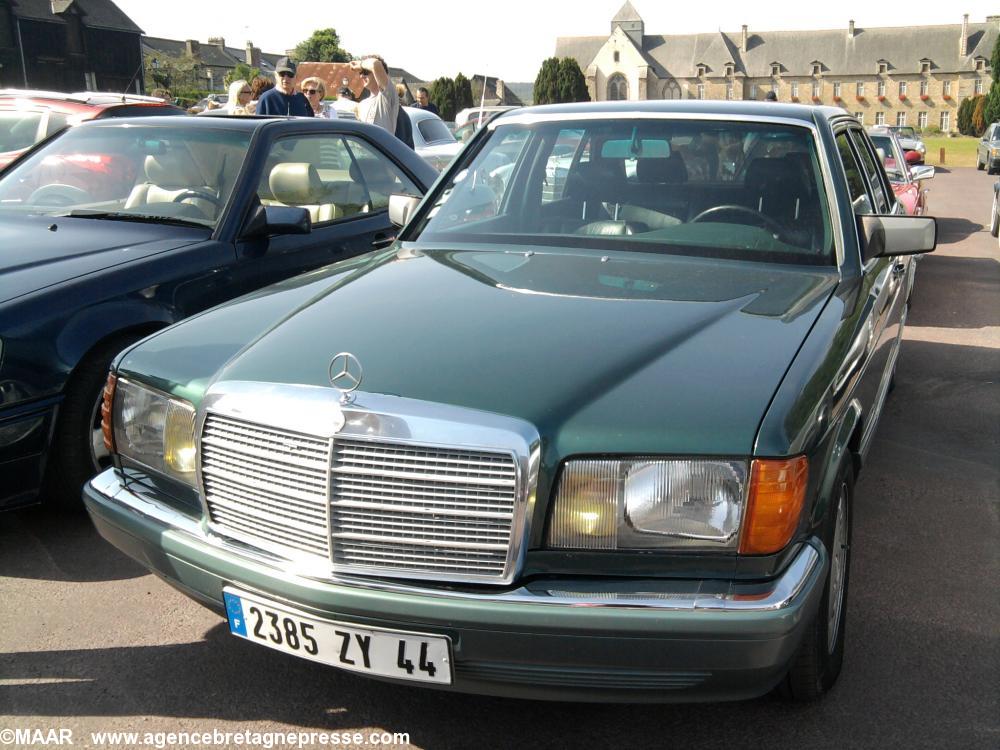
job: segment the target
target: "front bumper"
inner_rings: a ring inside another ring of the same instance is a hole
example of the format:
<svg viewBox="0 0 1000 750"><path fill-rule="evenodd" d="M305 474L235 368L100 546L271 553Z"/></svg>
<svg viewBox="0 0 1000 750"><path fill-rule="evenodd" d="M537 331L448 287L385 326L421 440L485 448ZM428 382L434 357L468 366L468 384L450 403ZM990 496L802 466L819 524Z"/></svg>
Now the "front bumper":
<svg viewBox="0 0 1000 750"><path fill-rule="evenodd" d="M648 702L745 699L769 692L784 675L820 602L829 561L821 543L804 544L781 576L761 584L725 584L721 592L715 581L537 581L504 591L458 591L354 578L317 580L287 573L279 563L205 533L200 521L122 486L113 470L108 470L84 486L84 501L97 529L108 541L187 594L220 612L224 612L222 589L228 585L259 594L318 617L365 626L447 635L453 643L454 681L446 690L536 699Z"/></svg>

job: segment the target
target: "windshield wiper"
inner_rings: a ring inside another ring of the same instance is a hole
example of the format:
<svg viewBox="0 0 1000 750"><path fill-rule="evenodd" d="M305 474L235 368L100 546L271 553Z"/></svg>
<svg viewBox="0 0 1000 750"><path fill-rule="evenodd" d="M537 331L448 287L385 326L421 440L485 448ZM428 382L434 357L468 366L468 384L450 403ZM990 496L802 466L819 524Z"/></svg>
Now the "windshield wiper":
<svg viewBox="0 0 1000 750"><path fill-rule="evenodd" d="M83 209L75 209L65 213L55 215L56 218L70 217L75 218L103 219L144 223L160 223L201 228L210 228L207 224L194 220L177 217L151 214L139 214L117 211L106 211Z"/></svg>

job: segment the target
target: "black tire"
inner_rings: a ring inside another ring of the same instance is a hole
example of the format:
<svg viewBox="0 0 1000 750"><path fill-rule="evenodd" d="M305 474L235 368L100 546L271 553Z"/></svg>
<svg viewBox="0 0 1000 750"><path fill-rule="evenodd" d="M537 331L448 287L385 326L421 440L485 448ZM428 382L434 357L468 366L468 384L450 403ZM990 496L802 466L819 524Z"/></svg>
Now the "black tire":
<svg viewBox="0 0 1000 750"><path fill-rule="evenodd" d="M980 161L978 155L977 156L977 161L976 166L977 170L981 171L985 168L985 164Z"/></svg>
<svg viewBox="0 0 1000 750"><path fill-rule="evenodd" d="M997 237L1000 232L1000 195L995 190L990 223L990 232L993 237Z"/></svg>
<svg viewBox="0 0 1000 750"><path fill-rule="evenodd" d="M823 541L831 558L820 606L814 619L808 627L804 639L781 688L784 697L797 702L816 701L832 688L838 677L842 667L846 635L846 620L849 584L854 477L852 467L848 463L839 471ZM835 563L838 559L842 563L843 572L840 588L840 602L835 617L831 618L831 585L836 575ZM845 519L838 538L838 509L842 504ZM843 549L841 556L836 555L834 549L835 539Z"/></svg>
<svg viewBox="0 0 1000 750"><path fill-rule="evenodd" d="M139 335L127 335L114 338L101 343L85 356L72 374L60 412L50 450L43 496L46 502L62 509L73 510L82 507L81 491L86 481L110 465L110 458L96 455L93 446L95 428L99 429L101 400L111 362L119 352L139 339Z"/></svg>

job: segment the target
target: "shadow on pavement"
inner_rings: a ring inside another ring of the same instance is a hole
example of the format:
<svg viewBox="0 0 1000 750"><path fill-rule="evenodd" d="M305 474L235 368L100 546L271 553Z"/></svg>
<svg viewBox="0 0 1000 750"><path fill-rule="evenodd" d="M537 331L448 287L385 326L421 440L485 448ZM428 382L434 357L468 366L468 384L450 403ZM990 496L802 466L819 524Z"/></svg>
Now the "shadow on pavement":
<svg viewBox="0 0 1000 750"><path fill-rule="evenodd" d="M917 267L916 279L906 326L973 329L1000 325L1000 305L997 295L1000 290L1000 263L991 258L963 257L932 253L921 257ZM961 289L961 294L956 294L956 289Z"/></svg>
<svg viewBox="0 0 1000 750"><path fill-rule="evenodd" d="M103 540L93 526L87 514L82 508L72 512L58 512L43 506L37 506L25 510L0 514L0 576L5 577L60 581L90 582L129 579L146 575L147 571Z"/></svg>
<svg viewBox="0 0 1000 750"><path fill-rule="evenodd" d="M982 224L963 218L937 217L938 236L938 245L955 244L984 229Z"/></svg>

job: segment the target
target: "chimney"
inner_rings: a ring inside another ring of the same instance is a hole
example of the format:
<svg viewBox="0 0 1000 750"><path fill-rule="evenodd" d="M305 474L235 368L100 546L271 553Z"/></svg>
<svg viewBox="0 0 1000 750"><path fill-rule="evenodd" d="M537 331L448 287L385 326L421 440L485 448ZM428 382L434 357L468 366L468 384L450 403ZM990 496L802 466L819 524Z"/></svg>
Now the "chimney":
<svg viewBox="0 0 1000 750"><path fill-rule="evenodd" d="M208 43L217 47L224 52L225 49L225 39L222 37L211 37L208 39Z"/></svg>
<svg viewBox="0 0 1000 750"><path fill-rule="evenodd" d="M193 57L199 56L200 52L200 44L197 40L189 39L185 41L185 50L187 55Z"/></svg>
<svg viewBox="0 0 1000 750"><path fill-rule="evenodd" d="M987 24L993 23L999 30L1000 28L1000 15L992 15L986 17Z"/></svg>
<svg viewBox="0 0 1000 750"><path fill-rule="evenodd" d="M504 101L505 93L505 85L503 80L497 78L496 83L496 97L500 100L501 105Z"/></svg>
<svg viewBox="0 0 1000 750"><path fill-rule="evenodd" d="M968 26L969 14L964 14L963 18L959 49L959 57L965 57L968 53L967 49L968 35Z"/></svg>
<svg viewBox="0 0 1000 750"><path fill-rule="evenodd" d="M248 66L260 68L261 62L261 50L253 45L252 41L248 40L245 45L245 61Z"/></svg>
<svg viewBox="0 0 1000 750"><path fill-rule="evenodd" d="M851 39L855 38L855 22L852 18L849 22L848 33L848 38Z"/></svg>
<svg viewBox="0 0 1000 750"><path fill-rule="evenodd" d="M748 26L745 24L742 25L741 40L741 44L740 49L742 53L747 53L748 35Z"/></svg>

